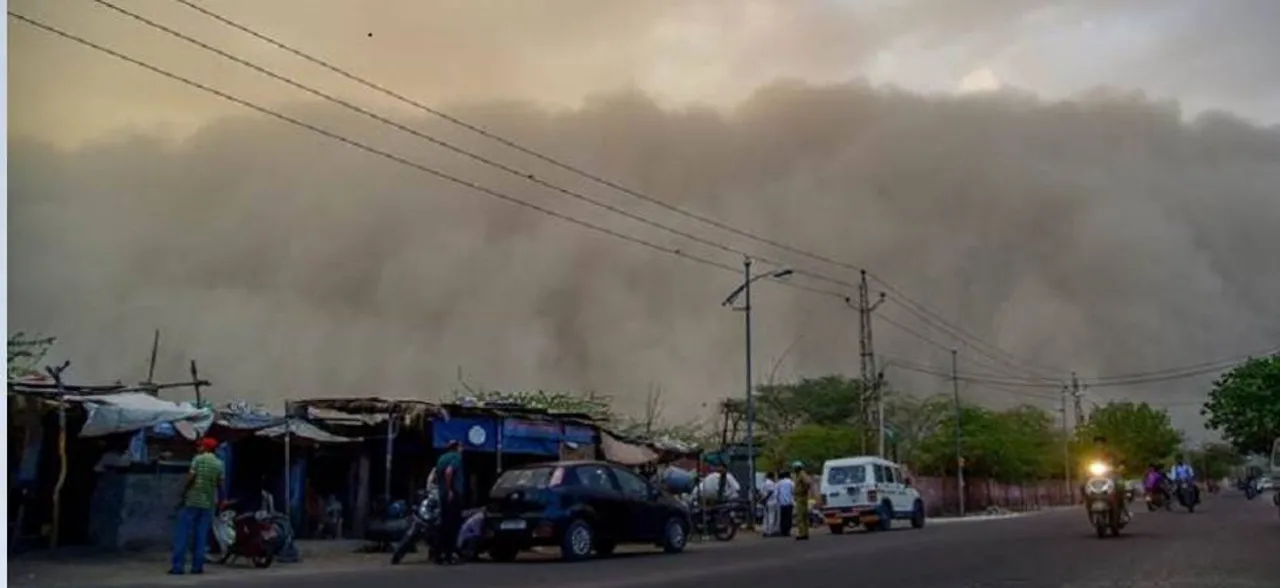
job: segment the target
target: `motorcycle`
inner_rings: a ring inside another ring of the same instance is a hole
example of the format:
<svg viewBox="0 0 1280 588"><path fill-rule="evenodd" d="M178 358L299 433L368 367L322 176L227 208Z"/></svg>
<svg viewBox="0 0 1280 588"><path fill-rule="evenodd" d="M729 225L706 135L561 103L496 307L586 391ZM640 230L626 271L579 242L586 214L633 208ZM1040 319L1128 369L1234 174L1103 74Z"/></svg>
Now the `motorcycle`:
<svg viewBox="0 0 1280 588"><path fill-rule="evenodd" d="M1258 482L1256 478L1250 478L1242 484L1246 499L1251 500L1255 499L1260 494Z"/></svg>
<svg viewBox="0 0 1280 588"><path fill-rule="evenodd" d="M1166 483L1162 482L1155 487L1147 490L1144 496L1148 511L1154 511L1162 509L1167 510L1172 510L1171 493Z"/></svg>
<svg viewBox="0 0 1280 588"><path fill-rule="evenodd" d="M1200 502L1197 490L1193 483L1181 480L1175 482L1175 494L1180 505L1187 509L1188 513L1194 513L1196 505Z"/></svg>
<svg viewBox="0 0 1280 588"><path fill-rule="evenodd" d="M1118 487L1115 479L1111 475L1111 466L1101 462L1094 462L1089 465L1090 475L1084 485L1085 502L1090 521L1094 527L1099 538L1106 537L1108 532L1113 536L1118 536L1120 532L1130 521L1125 509L1125 504L1128 499L1128 489Z"/></svg>
<svg viewBox="0 0 1280 588"><path fill-rule="evenodd" d="M437 493L433 491L425 491L418 494L418 505L410 515L410 522L404 534L395 545L391 561L393 565L399 564L408 553L412 551L418 542L424 543L428 549L428 558L435 560L440 538L441 509ZM463 513L463 523L456 538L452 538L457 542L458 554L465 561L473 561L481 550L480 542L483 528L483 509L473 509Z"/></svg>
<svg viewBox="0 0 1280 588"><path fill-rule="evenodd" d="M428 547L430 557L434 560L434 548L440 521L440 507L438 498L435 492L424 492L418 493L418 505L411 513L408 527L403 535L395 545L391 560L392 565L399 564L405 555L412 551L419 541L424 542Z"/></svg>
<svg viewBox="0 0 1280 588"><path fill-rule="evenodd" d="M231 508L235 501L230 501L220 505L211 529L212 535L221 555L217 562L221 564L227 564L241 557L248 558L255 568L268 568L288 543L291 535L290 527L287 518L283 514L264 511L240 514Z"/></svg>
<svg viewBox="0 0 1280 588"><path fill-rule="evenodd" d="M726 503L709 506L704 509L701 505L694 503L689 505L690 519L693 524L693 535L710 535L719 541L726 542L734 539L743 516L740 506L734 503Z"/></svg>

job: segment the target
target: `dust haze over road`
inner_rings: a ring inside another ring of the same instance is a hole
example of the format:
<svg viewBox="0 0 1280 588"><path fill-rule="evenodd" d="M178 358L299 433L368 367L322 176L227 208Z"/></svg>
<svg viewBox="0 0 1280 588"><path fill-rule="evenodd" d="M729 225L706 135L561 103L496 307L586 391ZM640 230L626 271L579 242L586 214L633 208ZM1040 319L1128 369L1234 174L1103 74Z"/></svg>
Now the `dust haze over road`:
<svg viewBox="0 0 1280 588"><path fill-rule="evenodd" d="M142 378L152 328L165 332L159 373L175 378L193 356L215 382L218 399L372 394L433 397L455 389L459 365L470 381L491 388L599 389L634 409L654 381L667 389L670 417L686 417L741 387L741 317L716 306L738 277L608 238L453 186L274 121L220 113L187 137L120 131L71 146L29 134L10 138L10 325L60 336L57 355L72 358L78 379ZM1188 115L1174 102L1148 99L1136 91L1094 90L1057 101L1016 89L963 95L923 94L863 82L833 83L778 79L725 106L673 106L642 88L596 92L577 106L546 106L534 101L468 99L446 111L641 191L780 241L867 267L956 324L1029 360L1093 375L1161 369L1261 349L1280 338L1280 194L1280 130L1218 112ZM775 286L762 286L756 302L762 371L796 339L783 373L815 374L856 368L856 317L838 301ZM369 122L335 106L297 103L286 107L300 118L551 208L662 244L732 264L739 259L594 209ZM853 275L693 224L430 119L404 115L400 120L558 184L724 243L851 280ZM1094 394L1098 401L1121 395L1172 406L1176 425L1199 426L1190 402L1201 397L1206 379ZM878 351L944 366L947 353L879 324ZM997 404L1020 399L975 385L965 393ZM932 394L938 382L902 376L898 386ZM104 57L77 51L63 55L104 66ZM890 304L882 312L905 324L912 318ZM312 84L316 73L285 68Z"/></svg>

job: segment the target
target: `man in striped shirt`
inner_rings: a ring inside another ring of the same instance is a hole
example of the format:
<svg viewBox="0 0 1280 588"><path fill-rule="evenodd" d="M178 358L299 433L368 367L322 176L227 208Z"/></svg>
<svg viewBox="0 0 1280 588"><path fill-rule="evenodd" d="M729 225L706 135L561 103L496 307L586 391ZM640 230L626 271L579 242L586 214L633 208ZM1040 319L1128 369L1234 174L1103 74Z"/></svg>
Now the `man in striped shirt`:
<svg viewBox="0 0 1280 588"><path fill-rule="evenodd" d="M177 517L172 549L172 563L169 574L180 575L184 573L186 554L189 546L192 550L191 574L202 574L207 550L207 541L224 474L224 466L214 453L218 441L206 437L199 441L197 454L192 460L182 495L182 502Z"/></svg>

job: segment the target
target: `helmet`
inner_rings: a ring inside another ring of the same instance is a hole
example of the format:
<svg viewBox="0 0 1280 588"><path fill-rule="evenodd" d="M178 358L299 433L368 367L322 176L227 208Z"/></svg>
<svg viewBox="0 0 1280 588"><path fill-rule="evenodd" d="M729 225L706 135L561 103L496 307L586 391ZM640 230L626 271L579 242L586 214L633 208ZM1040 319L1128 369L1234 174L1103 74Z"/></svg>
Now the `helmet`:
<svg viewBox="0 0 1280 588"><path fill-rule="evenodd" d="M803 469L805 464L801 461L797 460L792 462L791 467L793 469Z"/></svg>

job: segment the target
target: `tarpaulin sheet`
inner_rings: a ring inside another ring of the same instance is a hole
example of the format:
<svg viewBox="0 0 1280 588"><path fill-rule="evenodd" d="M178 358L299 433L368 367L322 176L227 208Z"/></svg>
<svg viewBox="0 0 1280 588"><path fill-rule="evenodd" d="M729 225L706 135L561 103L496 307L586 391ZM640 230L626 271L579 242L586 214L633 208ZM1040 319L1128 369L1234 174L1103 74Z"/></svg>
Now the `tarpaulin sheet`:
<svg viewBox="0 0 1280 588"><path fill-rule="evenodd" d="M290 419L288 423L288 433L293 436L319 443L344 443L358 441L357 439L332 434L308 422L298 419ZM280 424L258 430L255 435L273 438L282 438L286 433L286 424Z"/></svg>
<svg viewBox="0 0 1280 588"><path fill-rule="evenodd" d="M605 457L609 461L630 466L636 466L651 463L658 459L658 454L645 446L628 443L602 430L600 434L601 442L601 448Z"/></svg>
<svg viewBox="0 0 1280 588"><path fill-rule="evenodd" d="M503 420L502 443L504 453L556 456L560 455L562 432L560 422L507 418Z"/></svg>
<svg viewBox="0 0 1280 588"><path fill-rule="evenodd" d="M80 437L99 437L119 433L126 433L153 427L162 423L185 422L191 426L177 429L190 439L206 431L213 421L213 411L208 408L197 408L188 403L175 403L143 393L123 393L103 396L73 396L64 398L69 402L83 403L87 413L87 419L80 433Z"/></svg>

